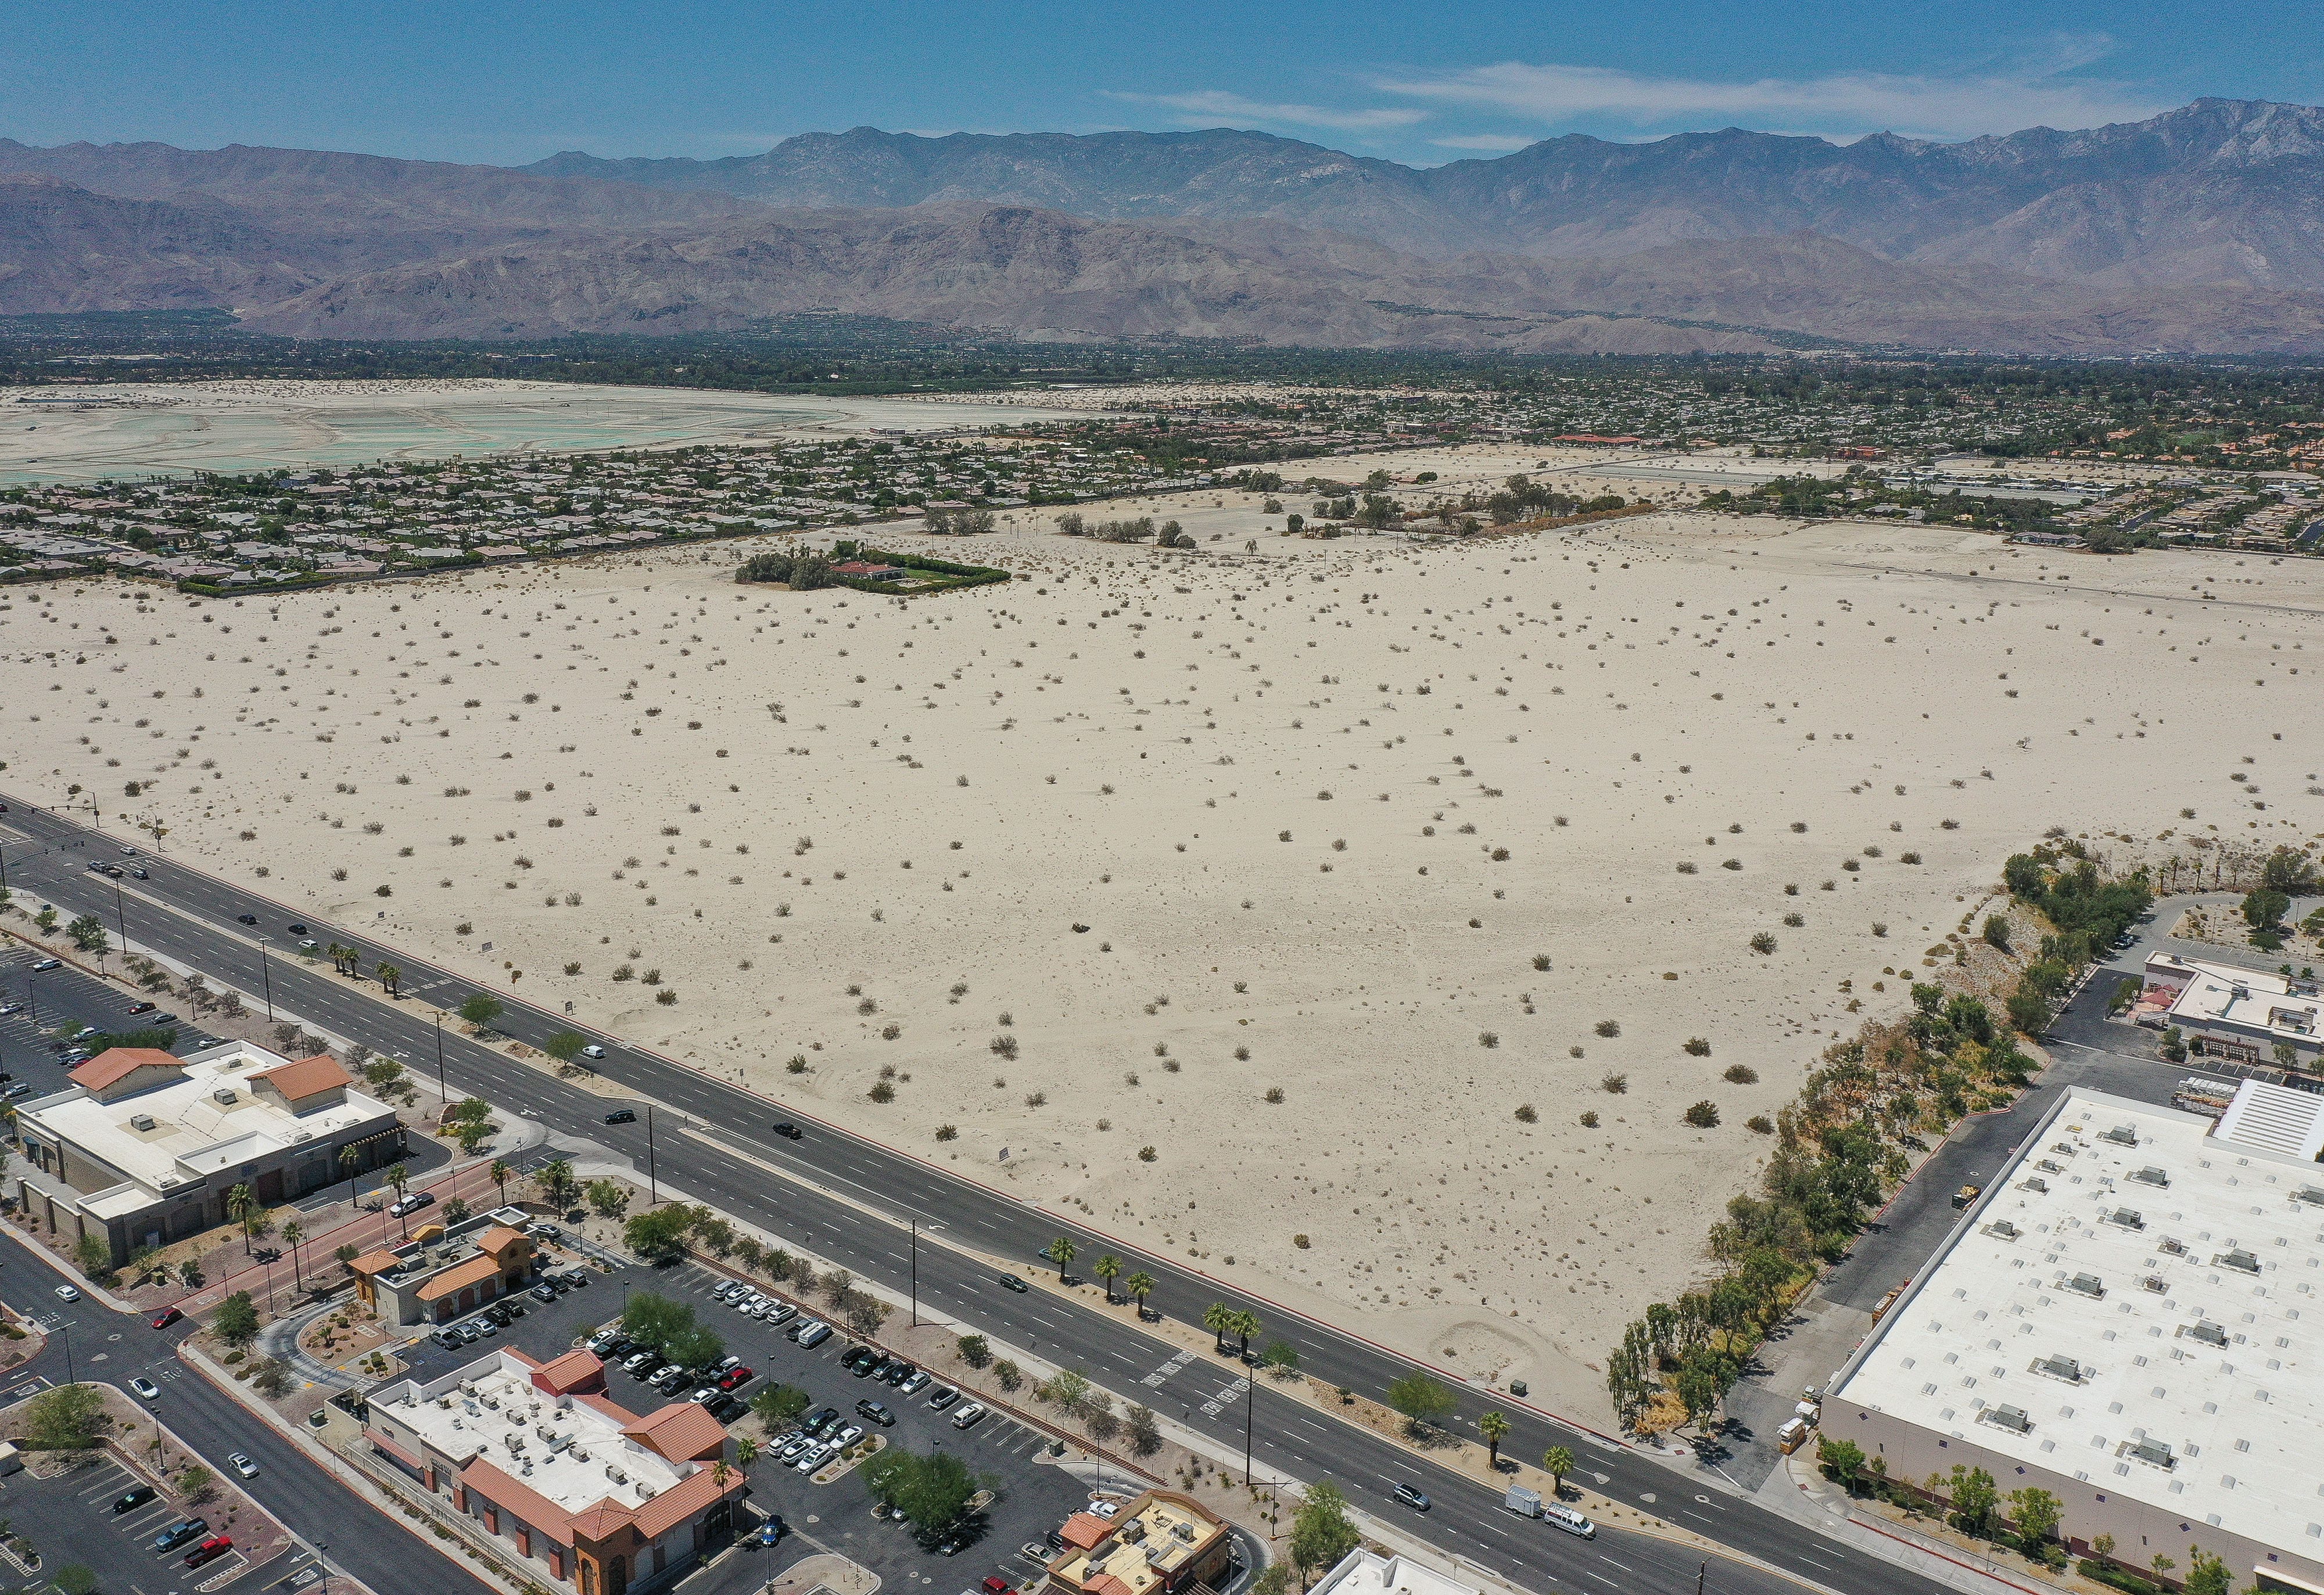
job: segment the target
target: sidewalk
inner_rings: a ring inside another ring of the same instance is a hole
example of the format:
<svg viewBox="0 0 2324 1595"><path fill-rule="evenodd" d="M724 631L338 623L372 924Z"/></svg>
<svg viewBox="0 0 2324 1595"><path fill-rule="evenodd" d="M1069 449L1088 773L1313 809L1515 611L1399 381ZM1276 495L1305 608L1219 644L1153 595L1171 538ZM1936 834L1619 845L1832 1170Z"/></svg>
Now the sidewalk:
<svg viewBox="0 0 2324 1595"><path fill-rule="evenodd" d="M1753 1497L1757 1504L1810 1530L1967 1595L2056 1595L2059 1585L2037 1584L2016 1574L1974 1565L1965 1553L1892 1524L1872 1522L1856 1514L1847 1498L1817 1473L1812 1444L1788 1458L1766 1478Z"/></svg>

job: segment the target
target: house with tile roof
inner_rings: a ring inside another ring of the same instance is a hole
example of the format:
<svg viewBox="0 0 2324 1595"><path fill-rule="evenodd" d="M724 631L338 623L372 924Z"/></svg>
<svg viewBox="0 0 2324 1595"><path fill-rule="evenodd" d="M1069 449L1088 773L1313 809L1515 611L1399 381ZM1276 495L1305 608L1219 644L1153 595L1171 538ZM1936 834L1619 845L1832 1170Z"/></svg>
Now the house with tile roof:
<svg viewBox="0 0 2324 1595"><path fill-rule="evenodd" d="M1044 1595L1194 1595L1223 1584L1234 1545L1225 1522L1186 1494L1157 1489L1146 1491L1110 1520L1084 1511L1073 1514L1058 1532L1065 1548L1048 1566Z"/></svg>
<svg viewBox="0 0 2324 1595"><path fill-rule="evenodd" d="M435 1510L478 1524L540 1586L586 1595L624 1595L669 1583L732 1537L745 1480L741 1471L723 1466L726 1431L699 1406L680 1402L641 1416L586 1388L602 1385L603 1365L586 1351L544 1361L506 1348L429 1381L403 1379L372 1392L364 1434L374 1456L412 1480Z"/></svg>

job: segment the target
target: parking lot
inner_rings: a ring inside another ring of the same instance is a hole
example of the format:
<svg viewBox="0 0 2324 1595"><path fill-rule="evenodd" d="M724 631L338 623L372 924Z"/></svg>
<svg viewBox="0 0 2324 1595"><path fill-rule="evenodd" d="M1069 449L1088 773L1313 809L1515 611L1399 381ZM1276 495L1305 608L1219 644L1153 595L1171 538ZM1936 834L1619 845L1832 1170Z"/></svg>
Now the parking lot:
<svg viewBox="0 0 2324 1595"><path fill-rule="evenodd" d="M95 1572L97 1590L111 1591L175 1590L198 1585L210 1595L229 1590L261 1588L274 1573L263 1564L254 1569L240 1549L230 1550L189 1572L183 1559L213 1536L237 1537L226 1527L226 1496L220 1490L201 1505L190 1505L171 1489L116 1515L112 1506L145 1481L115 1460L107 1456L46 1480L24 1470L0 1480L0 1516L41 1554L44 1563L39 1576L28 1577L0 1563L0 1589L46 1590L59 1571L77 1562ZM165 1553L155 1549L156 1539L189 1517L205 1518L209 1525Z"/></svg>
<svg viewBox="0 0 2324 1595"><path fill-rule="evenodd" d="M217 1039L185 1019L167 1002L142 1015L131 1012L132 1005L154 1000L99 981L66 963L44 972L34 968L45 956L12 944L0 954L0 1069L12 1077L0 1083L0 1089L25 1099L63 1089L69 1082L65 1039L89 1027L113 1034L152 1027L161 1019L178 1034L171 1049L183 1056Z"/></svg>
<svg viewBox="0 0 2324 1595"><path fill-rule="evenodd" d="M940 1450L957 1455L996 1495L963 1546L948 1556L921 1548L908 1526L873 1518L872 1498L859 1468L824 1486L774 1460L774 1445L752 1466L751 1503L759 1514L778 1516L788 1532L772 1553L740 1547L699 1579L704 1589L755 1587L793 1560L819 1549L838 1552L870 1567L890 1584L972 1590L989 1573L1019 1585L1038 1575L1039 1564L1020 1554L1020 1546L1038 1544L1091 1498L1090 1484L1037 1459L1047 1437L996 1412L964 1432L927 1404L941 1380L909 1397L839 1365L857 1339L842 1331L813 1351L801 1351L779 1327L759 1322L709 1299L724 1277L690 1264L666 1269L625 1267L545 1305L519 1296L527 1314L499 1332L453 1351L420 1339L405 1353L416 1378L434 1378L505 1344L545 1359L567 1351L586 1330L617 1322L628 1295L648 1291L687 1305L755 1375L733 1393L746 1400L777 1381L802 1389L811 1397L810 1415L828 1406L853 1424L858 1399L879 1400L895 1415L895 1424L878 1430L894 1443L923 1454ZM670 1397L609 1365L608 1395L631 1411L648 1412L687 1392ZM745 1416L733 1427L738 1434L761 1435L758 1419Z"/></svg>

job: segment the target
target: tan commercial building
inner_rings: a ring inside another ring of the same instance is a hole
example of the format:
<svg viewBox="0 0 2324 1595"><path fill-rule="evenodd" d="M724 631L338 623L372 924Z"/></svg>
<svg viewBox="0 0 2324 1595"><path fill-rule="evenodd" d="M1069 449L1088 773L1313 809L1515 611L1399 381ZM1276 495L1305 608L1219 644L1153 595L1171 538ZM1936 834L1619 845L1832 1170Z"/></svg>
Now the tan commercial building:
<svg viewBox="0 0 2324 1595"><path fill-rule="evenodd" d="M364 1253L347 1265L355 1277L358 1300L394 1324L446 1323L503 1296L521 1291L530 1284L536 1246L521 1227L527 1220L520 1209L497 1209L447 1227L438 1224L424 1225L405 1243Z"/></svg>
<svg viewBox="0 0 2324 1595"><path fill-rule="evenodd" d="M2283 1064L2297 1070L2317 1070L2324 1047L2324 989L2313 979L2186 958L2157 951L2145 960L2144 990L2133 1010L2133 1019L2152 1028L2178 1028L2190 1053L2249 1064Z"/></svg>
<svg viewBox="0 0 2324 1595"><path fill-rule="evenodd" d="M529 1568L535 1581L579 1595L624 1595L666 1583L731 1537L746 1480L740 1469L719 1469L727 1433L700 1405L678 1402L641 1417L604 1396L603 1364L587 1351L573 1351L545 1363L510 1348L424 1383L406 1378L371 1394L364 1434L374 1452L424 1489L437 1509L471 1520Z"/></svg>
<svg viewBox="0 0 2324 1595"><path fill-rule="evenodd" d="M1836 1378L1822 1410L1825 1436L1852 1442L1901 1483L1981 1468L2001 1493L2039 1487L2062 1503L2061 1535L2078 1554L2110 1535L2116 1561L2144 1570L2163 1554L2184 1573L2195 1547L2226 1559L2239 1587L2324 1592L2324 1493L2316 1438L2324 1423L2324 1190L2312 1120L2324 1119L2324 1096L2246 1082L2221 1120L2076 1087L2065 1092Z"/></svg>
<svg viewBox="0 0 2324 1595"><path fill-rule="evenodd" d="M354 1089L351 1075L328 1054L293 1061L238 1040L179 1057L155 1049L111 1048L73 1069L67 1090L24 1101L16 1111L27 1165L15 1182L22 1209L56 1231L102 1240L118 1267L140 1246L162 1246L227 1222L226 1196L236 1185L249 1185L260 1204L272 1207L401 1157L404 1133L392 1108Z"/></svg>
<svg viewBox="0 0 2324 1595"><path fill-rule="evenodd" d="M1225 1523L1186 1494L1151 1489L1111 1519L1084 1512L1074 1513L1058 1530L1065 1549L1047 1568L1047 1595L1176 1595L1218 1587L1233 1555L1233 1542Z"/></svg>

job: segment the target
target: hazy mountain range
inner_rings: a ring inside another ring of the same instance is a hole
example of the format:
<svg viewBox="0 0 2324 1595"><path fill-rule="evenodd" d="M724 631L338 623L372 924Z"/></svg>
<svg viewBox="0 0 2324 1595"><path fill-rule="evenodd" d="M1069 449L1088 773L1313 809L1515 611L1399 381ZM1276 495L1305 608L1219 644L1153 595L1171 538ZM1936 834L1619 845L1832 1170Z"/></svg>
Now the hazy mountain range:
<svg viewBox="0 0 2324 1595"><path fill-rule="evenodd" d="M1848 145L1731 129L1625 145L1577 135L1424 171L1250 132L918 136L867 130L798 136L761 155L720 161L604 159L569 152L517 170L236 146L208 152L147 144L35 148L0 139L0 312L223 305L258 328L330 337L497 337L733 328L779 312L826 309L1073 339L1173 333L1314 345L1625 352L1762 349L1794 337L2045 354L2324 351L2324 110L2208 99L2144 122L2077 133L2040 129L1949 145L1879 135Z"/></svg>

